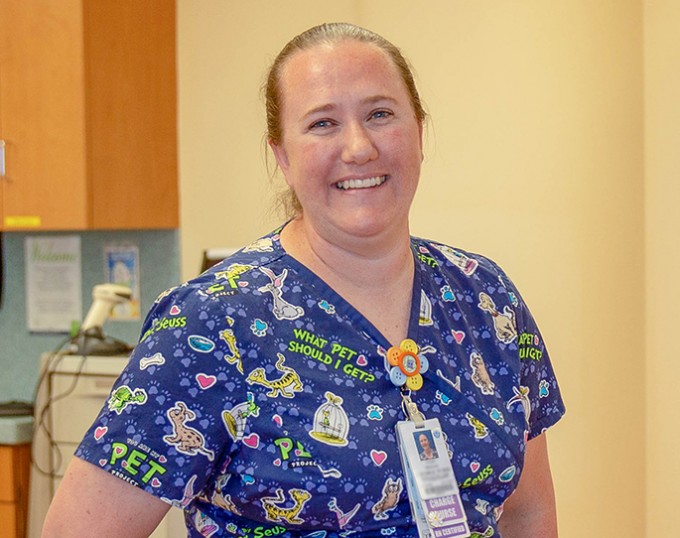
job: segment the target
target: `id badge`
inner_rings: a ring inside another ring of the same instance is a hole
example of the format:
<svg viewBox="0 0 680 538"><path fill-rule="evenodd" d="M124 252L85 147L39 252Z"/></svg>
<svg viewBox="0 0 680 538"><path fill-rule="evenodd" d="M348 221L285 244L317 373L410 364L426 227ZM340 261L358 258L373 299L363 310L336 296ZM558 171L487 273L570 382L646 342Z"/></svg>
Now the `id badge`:
<svg viewBox="0 0 680 538"><path fill-rule="evenodd" d="M456 479L438 418L415 422L411 420L397 422L396 429L400 454L406 480L407 490L413 516L416 522L420 538L463 538L471 536Z"/></svg>

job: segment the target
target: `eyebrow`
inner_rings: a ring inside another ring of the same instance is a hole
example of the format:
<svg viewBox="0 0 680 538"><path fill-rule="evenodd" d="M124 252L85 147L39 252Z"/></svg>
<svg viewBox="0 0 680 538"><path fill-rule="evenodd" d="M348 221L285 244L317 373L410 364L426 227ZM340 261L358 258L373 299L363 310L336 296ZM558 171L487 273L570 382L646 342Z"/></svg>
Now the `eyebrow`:
<svg viewBox="0 0 680 538"><path fill-rule="evenodd" d="M321 105L313 108L306 112L302 117L303 120L313 115L334 110L337 106L331 103ZM370 105L379 102L384 101L388 101L394 103L398 102L394 98L382 95L376 95L365 98L361 102L362 104L366 104Z"/></svg>

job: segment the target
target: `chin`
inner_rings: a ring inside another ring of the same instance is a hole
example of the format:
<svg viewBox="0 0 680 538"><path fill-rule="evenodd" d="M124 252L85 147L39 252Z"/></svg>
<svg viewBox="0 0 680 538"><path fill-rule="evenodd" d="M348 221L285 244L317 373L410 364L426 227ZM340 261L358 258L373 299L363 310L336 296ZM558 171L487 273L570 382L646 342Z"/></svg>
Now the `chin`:
<svg viewBox="0 0 680 538"><path fill-rule="evenodd" d="M408 228L407 220L404 220L403 226L395 226L396 219L388 219L383 215L379 216L373 215L367 216L358 215L347 219L340 223L343 230L349 235L359 238L369 238L379 236L387 232L393 231L400 228Z"/></svg>

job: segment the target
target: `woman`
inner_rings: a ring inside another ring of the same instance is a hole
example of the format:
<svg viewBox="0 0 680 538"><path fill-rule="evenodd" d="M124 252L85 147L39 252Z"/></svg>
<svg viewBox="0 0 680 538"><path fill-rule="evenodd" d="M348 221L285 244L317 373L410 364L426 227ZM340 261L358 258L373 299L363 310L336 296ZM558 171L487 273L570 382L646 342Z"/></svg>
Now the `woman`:
<svg viewBox="0 0 680 538"><path fill-rule="evenodd" d="M418 434L418 442L420 446L420 460L431 460L435 459L439 456L436 451L432 446L430 439L425 433Z"/></svg>
<svg viewBox="0 0 680 538"><path fill-rule="evenodd" d="M395 432L406 402L418 407L415 420L438 418L473 536L548 537L557 536L554 498L544 432L564 414L558 387L536 325L510 280L492 261L410 236L408 213L419 180L424 113L408 66L398 50L380 36L348 24L331 24L313 28L290 41L272 64L267 87L268 141L289 188L293 217L282 228L248 246L199 277L160 296L147 319L142 339L106 406L79 447L48 514L43 537L85 536L97 525L97 536L147 536L172 504L184 508L190 536L419 536L411 514Z"/></svg>

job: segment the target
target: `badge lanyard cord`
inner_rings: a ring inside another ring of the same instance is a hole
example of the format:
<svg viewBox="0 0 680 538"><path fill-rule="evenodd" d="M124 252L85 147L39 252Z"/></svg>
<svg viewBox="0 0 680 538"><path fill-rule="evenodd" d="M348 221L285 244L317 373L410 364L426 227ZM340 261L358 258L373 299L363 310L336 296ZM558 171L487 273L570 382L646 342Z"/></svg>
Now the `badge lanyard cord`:
<svg viewBox="0 0 680 538"><path fill-rule="evenodd" d="M406 482L412 514L417 527L419 538L437 538L446 536L452 538L466 538L470 536L470 532L453 468L451 462L443 458L433 457L424 458L419 455L414 444L414 439L417 430L423 430L418 436L427 437L427 432L432 435L436 450L446 452L438 419L427 420L411 397L412 393L423 387L423 375L429 368L429 362L413 340L407 338L398 346L391 346L385 356L385 365L390 381L401 390L402 410L407 420L398 422L396 426L402 464L406 477Z"/></svg>

